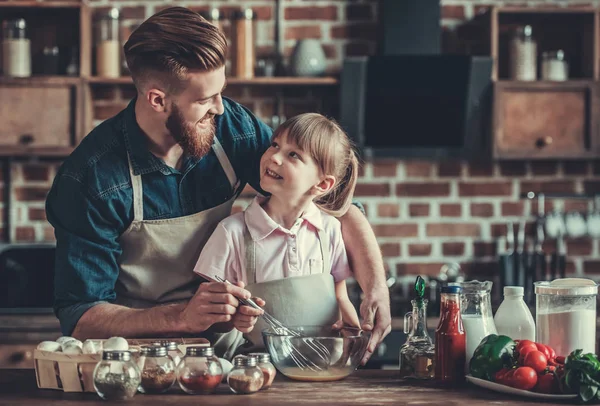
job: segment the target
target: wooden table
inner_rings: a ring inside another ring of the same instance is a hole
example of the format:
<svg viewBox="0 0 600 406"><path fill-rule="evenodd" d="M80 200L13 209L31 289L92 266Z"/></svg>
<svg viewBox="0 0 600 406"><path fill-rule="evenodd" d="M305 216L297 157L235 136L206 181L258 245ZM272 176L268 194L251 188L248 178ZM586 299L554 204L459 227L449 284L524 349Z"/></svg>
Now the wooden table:
<svg viewBox="0 0 600 406"><path fill-rule="evenodd" d="M450 389L437 388L432 382L422 383L403 381L397 378L398 370L359 370L343 381L315 383L291 381L279 374L270 390L250 395L232 395L226 385L221 385L216 394L204 396L199 395L195 396L177 392L160 395L147 395L137 394L133 399L123 404L148 406L223 405L313 405L416 405L471 406L503 405L562 404L560 403L538 402L525 399L518 399L472 386ZM101 400L95 393L65 393L53 390L41 390L37 388L34 370L0 370L0 405L22 406L27 405L59 405L63 406L86 405L107 405L111 403Z"/></svg>

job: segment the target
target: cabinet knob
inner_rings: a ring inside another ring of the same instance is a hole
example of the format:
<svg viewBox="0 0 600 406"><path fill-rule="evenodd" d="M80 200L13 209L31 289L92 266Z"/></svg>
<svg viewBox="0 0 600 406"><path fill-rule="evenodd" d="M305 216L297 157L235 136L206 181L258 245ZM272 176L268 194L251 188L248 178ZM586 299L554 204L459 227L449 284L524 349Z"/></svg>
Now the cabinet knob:
<svg viewBox="0 0 600 406"><path fill-rule="evenodd" d="M15 352L9 356L9 362L12 364L18 364L24 361L28 361L32 359L33 359L33 355L32 351L18 351L20 352Z"/></svg>
<svg viewBox="0 0 600 406"><path fill-rule="evenodd" d="M34 136L30 134L24 134L19 137L19 143L23 145L28 145L34 142Z"/></svg>
<svg viewBox="0 0 600 406"><path fill-rule="evenodd" d="M541 137L536 141L536 145L538 148L542 148L552 144L553 142L553 138L550 136L544 136L546 137Z"/></svg>

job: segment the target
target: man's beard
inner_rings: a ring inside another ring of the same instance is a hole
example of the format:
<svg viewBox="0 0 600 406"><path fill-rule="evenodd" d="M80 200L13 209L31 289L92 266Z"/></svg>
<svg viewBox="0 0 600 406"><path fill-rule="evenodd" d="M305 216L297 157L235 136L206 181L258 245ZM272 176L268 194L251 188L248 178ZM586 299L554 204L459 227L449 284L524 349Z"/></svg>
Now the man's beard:
<svg viewBox="0 0 600 406"><path fill-rule="evenodd" d="M212 145L215 134L215 128L214 115L207 114L203 120L210 120L210 126L202 130L198 130L195 123L190 123L186 122L180 110L176 104L172 102L172 110L166 122L166 127L170 132L173 137L178 143L186 154L193 157L200 158L206 155L209 151Z"/></svg>

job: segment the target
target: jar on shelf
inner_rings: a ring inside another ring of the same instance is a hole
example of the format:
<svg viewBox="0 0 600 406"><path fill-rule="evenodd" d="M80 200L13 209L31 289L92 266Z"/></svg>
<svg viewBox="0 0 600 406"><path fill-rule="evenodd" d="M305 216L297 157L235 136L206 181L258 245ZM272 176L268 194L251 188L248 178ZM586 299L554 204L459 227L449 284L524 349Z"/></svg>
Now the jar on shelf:
<svg viewBox="0 0 600 406"><path fill-rule="evenodd" d="M120 57L121 49L119 36L120 28L120 13L118 8L111 8L107 13L100 16L96 22L96 75L102 77L109 77L113 78L120 77L121 70Z"/></svg>
<svg viewBox="0 0 600 406"><path fill-rule="evenodd" d="M179 363L183 357L183 353L179 350L177 342L173 341L164 340L154 344L155 345L161 345L167 348L168 354L171 358L172 359L175 366L176 367Z"/></svg>
<svg viewBox="0 0 600 406"><path fill-rule="evenodd" d="M255 23L256 15L252 9L247 8L233 14L233 19L231 44L232 46L232 76L242 78L249 79L254 77L255 61Z"/></svg>
<svg viewBox="0 0 600 406"><path fill-rule="evenodd" d="M142 378L140 388L141 393L156 394L163 393L170 389L176 379L175 368L172 358L168 355L167 348L163 346L153 346L145 347L145 361L141 372Z"/></svg>
<svg viewBox="0 0 600 406"><path fill-rule="evenodd" d="M186 353L177 367L176 370L177 379L182 389L189 394L208 394L214 391L221 381L223 374L223 370L220 361L214 354L214 349L211 347L203 347L193 346L186 349Z"/></svg>
<svg viewBox="0 0 600 406"><path fill-rule="evenodd" d="M569 72L569 65L565 58L564 50L558 50L554 51L542 52L542 67L541 71L543 80L554 81L564 81L568 80Z"/></svg>
<svg viewBox="0 0 600 406"><path fill-rule="evenodd" d="M275 378L277 372L275 366L271 362L270 355L267 353L250 353L249 356L255 356L257 359L257 365L263 373L264 377L264 381L261 390L265 390L270 388Z"/></svg>
<svg viewBox="0 0 600 406"><path fill-rule="evenodd" d="M510 78L514 80L523 81L535 81L537 78L537 44L533 36L532 25L526 25L519 28L514 32L510 42Z"/></svg>
<svg viewBox="0 0 600 406"><path fill-rule="evenodd" d="M206 11L201 12L200 15L206 19L209 22L215 26L222 32L223 32L223 26L222 22L223 20L223 16L219 9L215 7L213 7Z"/></svg>
<svg viewBox="0 0 600 406"><path fill-rule="evenodd" d="M227 381L230 388L235 394L248 394L257 392L262 388L264 381L264 375L262 371L258 366L258 360L256 356L236 356L234 359L234 366L227 376Z"/></svg>
<svg viewBox="0 0 600 406"><path fill-rule="evenodd" d="M30 40L27 36L27 25L26 20L22 18L11 20L3 21L2 60L2 70L4 75L14 77L27 77L31 76L31 45Z"/></svg>
<svg viewBox="0 0 600 406"><path fill-rule="evenodd" d="M141 381L141 374L137 365L132 361L130 351L103 351L102 360L94 367L93 377L94 387L98 395L103 399L111 401L127 400L133 397L136 393Z"/></svg>

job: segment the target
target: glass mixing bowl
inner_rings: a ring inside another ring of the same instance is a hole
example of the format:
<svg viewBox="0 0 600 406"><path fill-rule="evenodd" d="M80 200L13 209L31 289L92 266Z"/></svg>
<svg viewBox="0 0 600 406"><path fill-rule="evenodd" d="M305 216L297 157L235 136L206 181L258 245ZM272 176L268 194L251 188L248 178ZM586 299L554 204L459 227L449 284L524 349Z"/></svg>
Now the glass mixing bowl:
<svg viewBox="0 0 600 406"><path fill-rule="evenodd" d="M276 368L285 376L292 379L306 381L333 381L345 378L355 370L364 356L371 333L357 328L346 327L339 330L334 330L329 326L290 326L288 327L300 333L300 337L292 335L279 329L268 328L262 331L263 339L272 361Z"/></svg>

